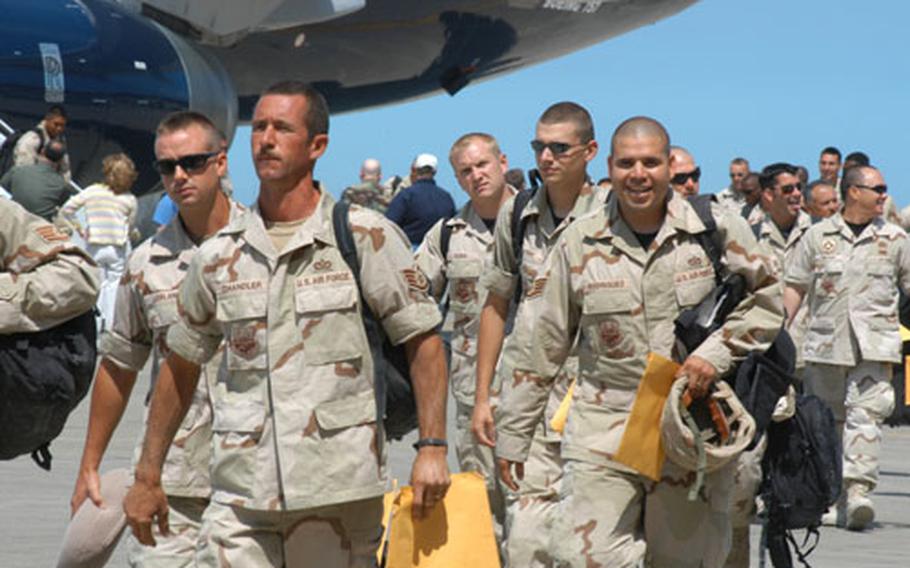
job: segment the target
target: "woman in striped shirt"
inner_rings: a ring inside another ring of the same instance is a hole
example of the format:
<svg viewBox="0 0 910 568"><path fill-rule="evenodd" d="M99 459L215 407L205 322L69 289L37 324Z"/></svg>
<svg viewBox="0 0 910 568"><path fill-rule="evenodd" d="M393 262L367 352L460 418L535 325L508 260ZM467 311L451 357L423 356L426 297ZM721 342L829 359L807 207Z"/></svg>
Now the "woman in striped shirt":
<svg viewBox="0 0 910 568"><path fill-rule="evenodd" d="M102 273L102 284L97 306L101 314L99 329L104 331L112 321L117 285L125 269L127 258L131 250L130 239L136 219L137 200L129 191L137 178L134 162L126 155L119 153L105 157L102 163L104 182L93 184L67 201L61 209L60 216L75 228L87 243L86 249L96 261ZM86 228L82 229L75 215L81 208L85 209Z"/></svg>

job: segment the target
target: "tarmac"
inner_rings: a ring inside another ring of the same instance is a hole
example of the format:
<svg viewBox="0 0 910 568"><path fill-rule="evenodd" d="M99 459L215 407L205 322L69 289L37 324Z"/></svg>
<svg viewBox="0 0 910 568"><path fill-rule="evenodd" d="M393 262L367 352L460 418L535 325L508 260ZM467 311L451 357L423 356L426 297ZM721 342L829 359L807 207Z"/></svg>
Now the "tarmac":
<svg viewBox="0 0 910 568"><path fill-rule="evenodd" d="M54 459L51 472L42 471L28 456L0 464L0 568L34 568L55 566L61 540L69 519L69 502L83 445L90 401L87 396L70 418L64 431L51 447ZM822 528L819 544L808 560L814 568L875 568L910 566L910 427L893 429L885 427L880 483L873 497L876 507L876 520L872 530L860 533L832 528ZM142 385L141 381L107 452L101 471L129 466L134 446L140 431L142 416ZM410 445L414 440L406 439L391 446L391 474L403 484L407 482L414 453ZM756 523L752 527L752 566L757 568L760 527ZM125 548L121 542L108 566L127 566ZM450 436L454 429L454 410L450 401L448 417ZM454 450L449 449L450 468L455 471Z"/></svg>

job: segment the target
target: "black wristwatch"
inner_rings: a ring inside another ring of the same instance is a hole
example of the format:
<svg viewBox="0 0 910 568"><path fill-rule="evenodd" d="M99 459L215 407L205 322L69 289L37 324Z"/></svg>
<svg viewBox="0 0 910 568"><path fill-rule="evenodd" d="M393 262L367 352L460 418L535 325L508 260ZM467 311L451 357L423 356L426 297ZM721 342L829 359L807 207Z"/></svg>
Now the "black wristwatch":
<svg viewBox="0 0 910 568"><path fill-rule="evenodd" d="M447 440L438 438L422 438L413 444L413 448L418 452L421 448L426 446L443 447L447 448L448 446Z"/></svg>

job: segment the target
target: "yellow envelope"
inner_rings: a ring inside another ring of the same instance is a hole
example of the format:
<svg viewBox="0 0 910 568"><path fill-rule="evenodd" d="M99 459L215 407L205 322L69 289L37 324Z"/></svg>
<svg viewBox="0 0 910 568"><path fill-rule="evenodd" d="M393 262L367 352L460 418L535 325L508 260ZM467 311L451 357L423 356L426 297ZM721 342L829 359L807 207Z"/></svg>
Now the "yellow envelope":
<svg viewBox="0 0 910 568"><path fill-rule="evenodd" d="M566 394L556 412L550 421L550 425L553 430L561 434L563 433L567 419L573 396L576 382L576 379L573 379Z"/></svg>
<svg viewBox="0 0 910 568"><path fill-rule="evenodd" d="M629 418L618 450L614 456L614 460L625 465L658 482L665 458L660 436L660 423L665 403L680 365L657 354L650 352L645 371L640 382Z"/></svg>
<svg viewBox="0 0 910 568"><path fill-rule="evenodd" d="M435 506L425 519L415 519L412 515L413 492L410 486L402 487L393 503L388 548L387 568L448 568L462 566L474 568L500 568L499 560L484 477L474 471L451 475L452 483L443 501Z"/></svg>
<svg viewBox="0 0 910 568"><path fill-rule="evenodd" d="M899 331L900 337L902 342L905 342L910 341L910 329L902 325L901 325L899 329Z"/></svg>
<svg viewBox="0 0 910 568"><path fill-rule="evenodd" d="M906 356L904 365L905 375L905 397L904 406L910 406L910 356Z"/></svg>

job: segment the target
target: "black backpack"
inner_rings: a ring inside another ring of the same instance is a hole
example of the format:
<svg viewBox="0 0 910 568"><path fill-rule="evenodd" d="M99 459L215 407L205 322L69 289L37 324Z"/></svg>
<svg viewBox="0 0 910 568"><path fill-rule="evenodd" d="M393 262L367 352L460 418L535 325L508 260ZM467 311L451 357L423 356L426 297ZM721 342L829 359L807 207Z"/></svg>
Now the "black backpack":
<svg viewBox="0 0 910 568"><path fill-rule="evenodd" d="M38 154L42 151L46 141L45 140L43 132L38 128L18 130L9 135L0 146L0 177L14 166L14 153L15 147L23 135L30 131L38 134L40 142L39 143Z"/></svg>
<svg viewBox="0 0 910 568"><path fill-rule="evenodd" d="M48 446L61 432L68 416L89 390L96 362L96 325L93 309L83 314L47 330L37 332L0 335L0 459L7 460L30 453L37 464L45 470L50 470L52 457Z"/></svg>
<svg viewBox="0 0 910 568"><path fill-rule="evenodd" d="M739 274L727 274L721 262L723 247L711 209L714 195L696 195L688 199L705 227L704 231L693 235L711 261L715 274L715 289L695 307L682 311L675 321L675 334L678 343L686 353L691 353L712 333L721 327L731 312L742 301L747 287L744 280ZM744 407L755 418L756 430L754 438L748 449L753 449L769 424L777 401L794 381L793 374L795 368L796 350L787 330L781 329L767 351L753 351L738 365L730 382Z"/></svg>
<svg viewBox="0 0 910 568"><path fill-rule="evenodd" d="M372 312L363 295L360 283L360 264L348 217L350 206L345 202L339 201L334 204L332 216L333 228L337 246L346 263L354 275L360 293L363 323L369 344L374 366L374 386L377 408L377 416L382 419L386 438L397 440L417 428L418 424L415 398L410 376L410 371L404 345L392 345L381 325Z"/></svg>
<svg viewBox="0 0 910 568"><path fill-rule="evenodd" d="M763 479L760 493L767 509L766 533L765 538L773 566L777 568L789 568L793 566L788 544L792 546L803 566L808 566L805 559L817 545L822 515L839 499L842 483L842 446L832 411L820 398L809 395L801 395L797 397L795 415L789 420L770 424L767 429L767 446L762 463ZM791 532L796 529L806 529L807 533L802 545L798 545Z"/></svg>

